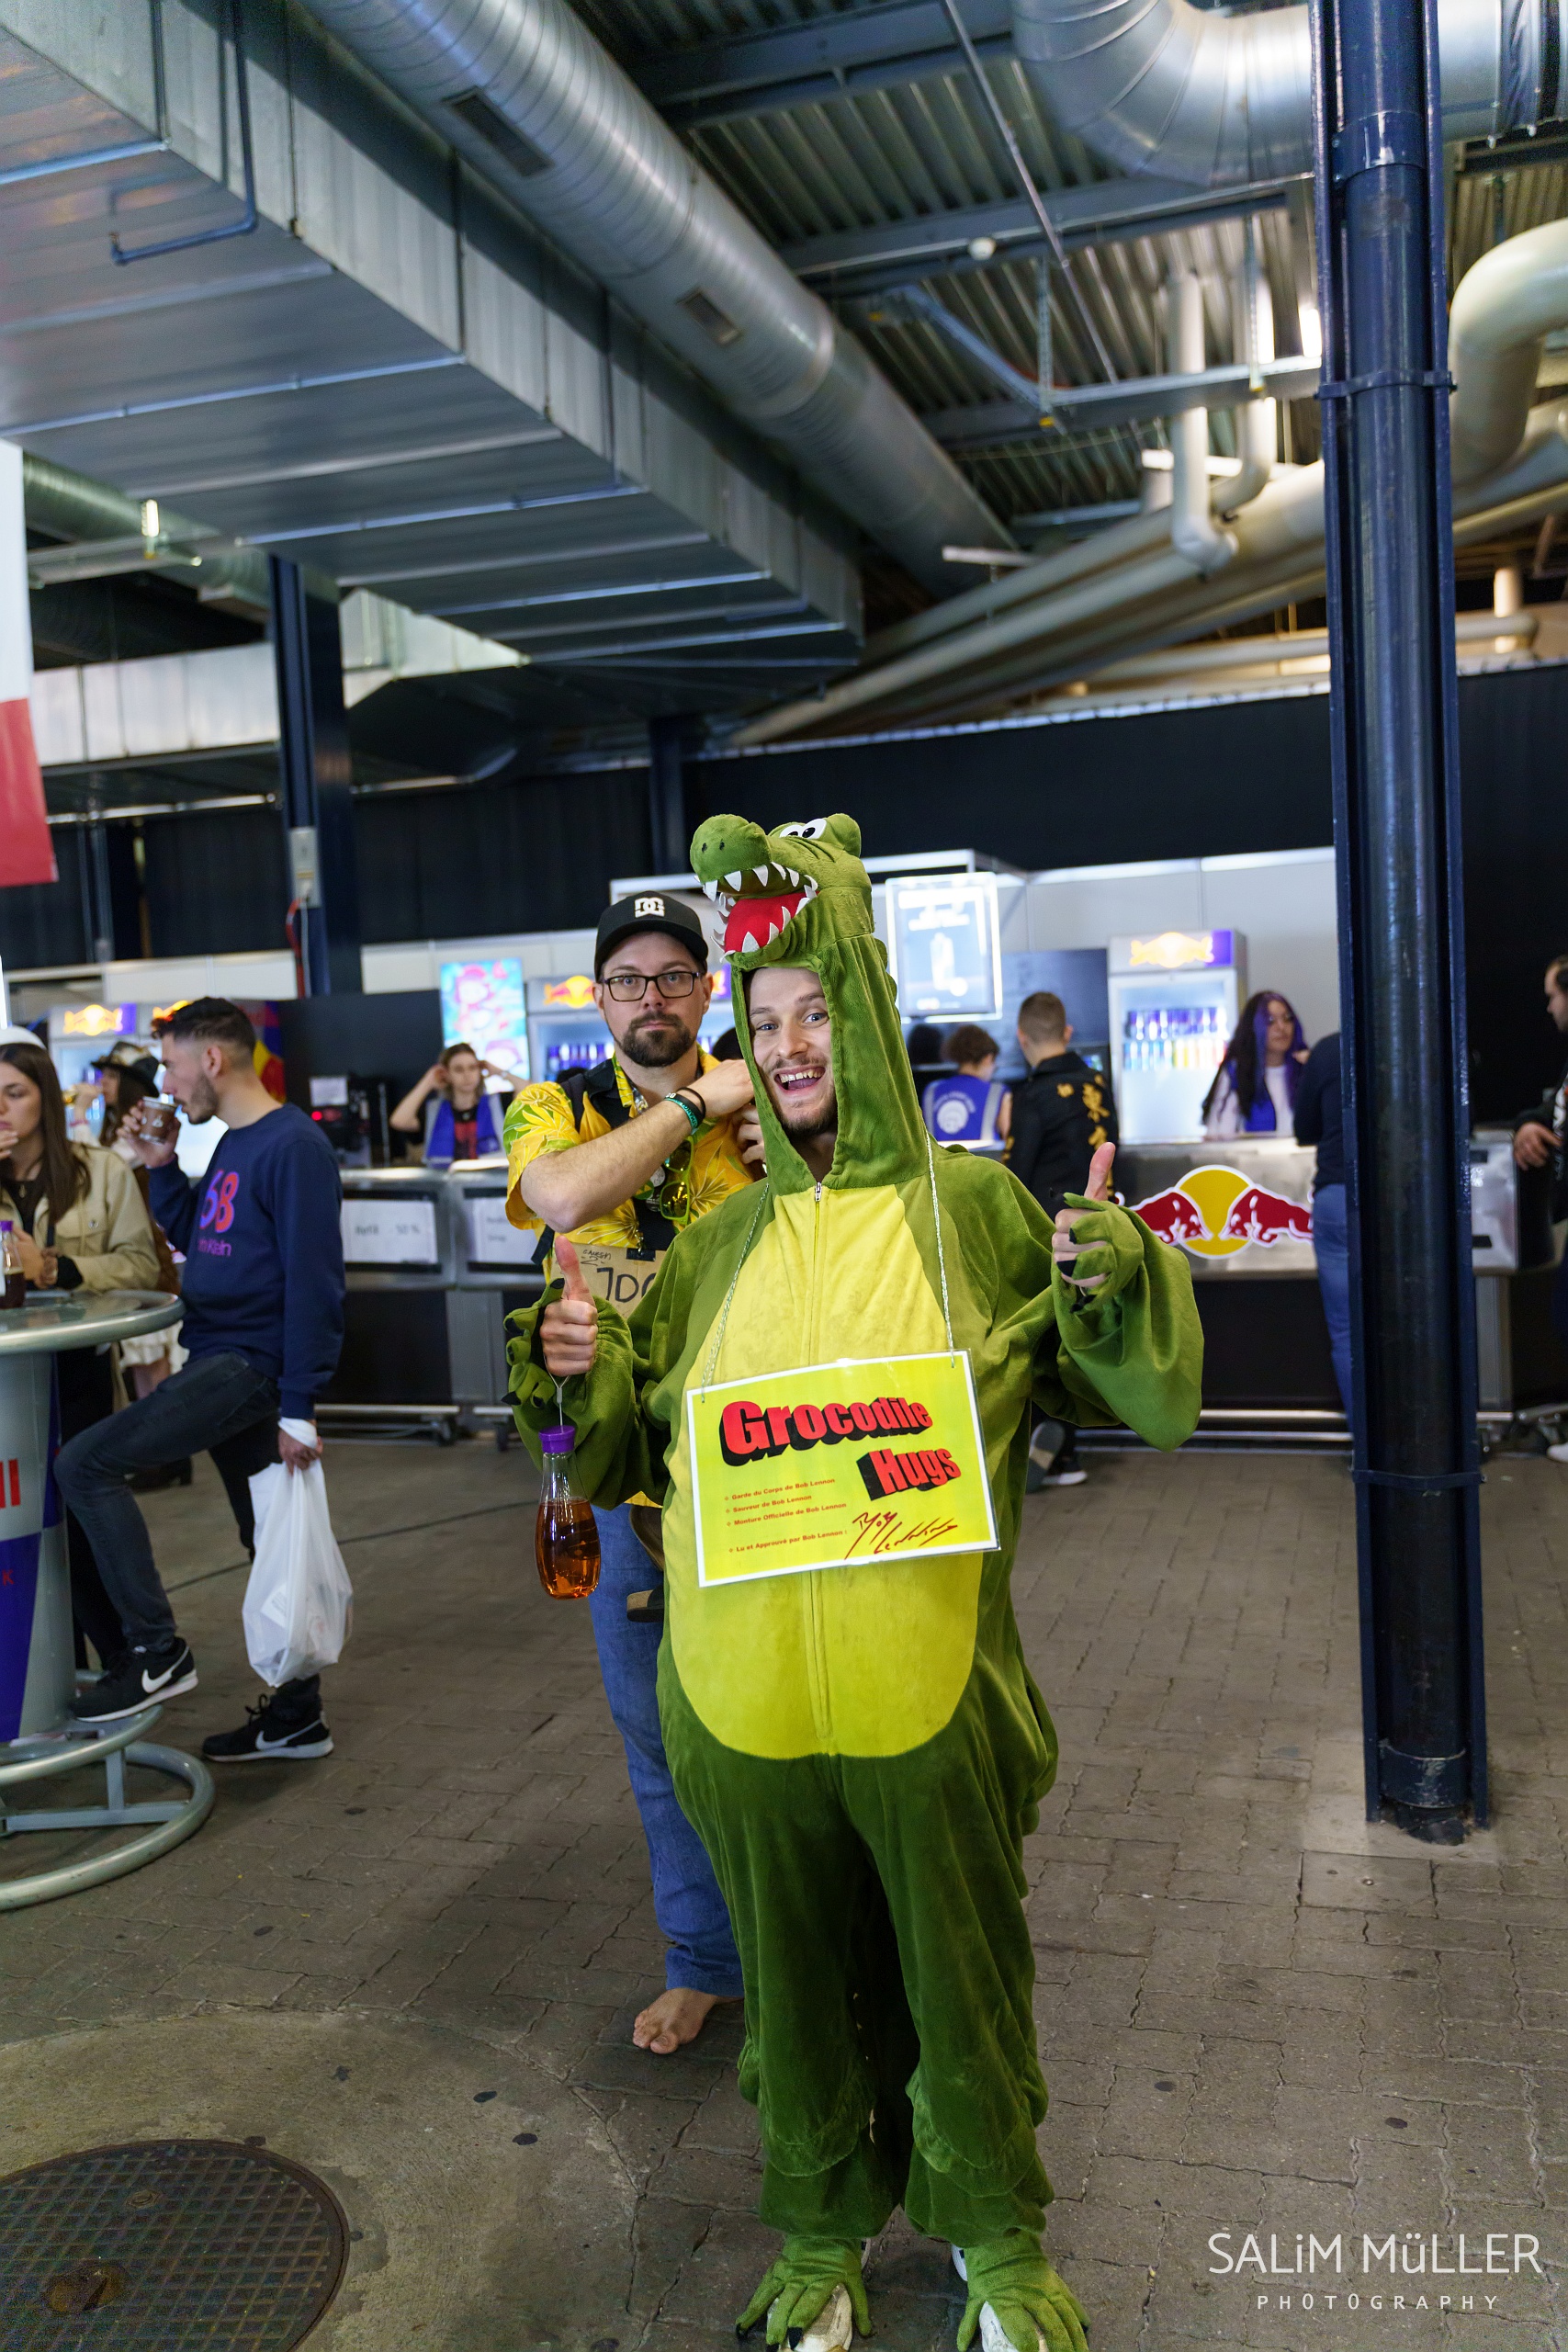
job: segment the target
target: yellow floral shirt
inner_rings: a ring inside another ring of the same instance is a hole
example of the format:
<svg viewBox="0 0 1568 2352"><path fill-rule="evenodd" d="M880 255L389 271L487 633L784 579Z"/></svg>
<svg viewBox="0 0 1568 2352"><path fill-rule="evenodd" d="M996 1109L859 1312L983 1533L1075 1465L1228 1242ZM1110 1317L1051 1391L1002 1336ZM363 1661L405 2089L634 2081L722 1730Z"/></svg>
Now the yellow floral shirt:
<svg viewBox="0 0 1568 2352"><path fill-rule="evenodd" d="M541 1153L566 1150L612 1131L591 1098L585 1098L581 1129L573 1122L571 1105L563 1088L552 1080L525 1087L513 1101L504 1121L504 1141L509 1159L508 1219L523 1230L543 1230L547 1221L531 1210L518 1189L520 1176ZM695 1136L691 1165L689 1222L711 1211L733 1192L753 1182L752 1172L741 1157L731 1119L704 1124ZM630 1200L574 1229L568 1238L575 1241L639 1249L640 1232ZM617 1061L613 1066L621 1100L635 1117L637 1106L633 1089ZM717 1067L715 1057L704 1053L699 1057L703 1072ZM656 1189L650 1181L644 1193Z"/></svg>

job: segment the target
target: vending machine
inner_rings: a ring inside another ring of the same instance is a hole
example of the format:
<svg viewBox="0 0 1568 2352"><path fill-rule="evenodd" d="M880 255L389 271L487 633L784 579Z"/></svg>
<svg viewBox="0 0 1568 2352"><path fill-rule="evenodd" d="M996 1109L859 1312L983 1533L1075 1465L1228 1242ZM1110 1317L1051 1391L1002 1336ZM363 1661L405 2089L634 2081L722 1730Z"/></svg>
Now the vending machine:
<svg viewBox="0 0 1568 2352"><path fill-rule="evenodd" d="M1243 991L1244 940L1234 931L1171 931L1147 936L1119 936L1110 942L1108 985L1113 1077L1121 1136L1127 1144L1199 1139L1203 1134L1201 1105L1219 1070L1236 1022Z"/></svg>

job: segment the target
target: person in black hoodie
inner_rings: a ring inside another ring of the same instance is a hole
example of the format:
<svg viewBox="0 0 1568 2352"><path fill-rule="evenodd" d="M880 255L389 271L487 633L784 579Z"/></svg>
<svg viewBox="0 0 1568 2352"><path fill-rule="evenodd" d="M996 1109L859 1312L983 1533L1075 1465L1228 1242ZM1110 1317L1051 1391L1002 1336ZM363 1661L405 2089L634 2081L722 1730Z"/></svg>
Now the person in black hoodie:
<svg viewBox="0 0 1568 2352"><path fill-rule="evenodd" d="M1010 1137L1003 1161L1052 1219L1064 1207L1066 1193L1083 1193L1095 1149L1119 1138L1115 1111L1105 1079L1070 1047L1073 1033L1059 995L1041 990L1024 999L1018 1014L1018 1040L1031 1074L1012 1093ZM1086 1476L1077 1458L1074 1432L1065 1425L1046 1419L1038 1424L1032 1436L1029 1487L1079 1485Z"/></svg>
<svg viewBox="0 0 1568 2352"><path fill-rule="evenodd" d="M254 1069L253 1027L243 1011L220 999L199 999L177 1010L160 1028L167 1090L196 1125L220 1116L227 1127L203 1176L193 1184L175 1163L175 1139L159 1135L141 1106L118 1136L149 1170L152 1210L174 1248L183 1253L186 1365L140 1400L73 1439L56 1458L57 1484L88 1535L103 1582L122 1620L126 1651L112 1671L77 1697L73 1712L81 1722L111 1723L197 1687L196 1667L158 1576L145 1523L127 1482L133 1474L204 1449L224 1479L244 1548L254 1545L249 1476L276 1461L300 1471L320 1459L313 1406L334 1374L342 1340L345 1286L340 1224L342 1187L333 1149L305 1113L269 1095ZM319 1678L310 1674L271 1692L239 1730L209 1737L202 1754L220 1762L324 1757L333 1745L321 1713Z"/></svg>

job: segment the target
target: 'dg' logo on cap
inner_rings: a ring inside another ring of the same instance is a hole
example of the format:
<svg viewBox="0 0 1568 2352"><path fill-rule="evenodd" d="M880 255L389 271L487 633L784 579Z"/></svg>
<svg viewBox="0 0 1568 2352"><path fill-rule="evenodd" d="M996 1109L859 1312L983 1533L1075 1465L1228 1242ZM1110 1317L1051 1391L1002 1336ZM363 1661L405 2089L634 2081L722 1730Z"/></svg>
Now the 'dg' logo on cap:
<svg viewBox="0 0 1568 2352"><path fill-rule="evenodd" d="M634 899L634 917L639 920L649 917L664 918L667 914L666 900L660 896L643 896Z"/></svg>

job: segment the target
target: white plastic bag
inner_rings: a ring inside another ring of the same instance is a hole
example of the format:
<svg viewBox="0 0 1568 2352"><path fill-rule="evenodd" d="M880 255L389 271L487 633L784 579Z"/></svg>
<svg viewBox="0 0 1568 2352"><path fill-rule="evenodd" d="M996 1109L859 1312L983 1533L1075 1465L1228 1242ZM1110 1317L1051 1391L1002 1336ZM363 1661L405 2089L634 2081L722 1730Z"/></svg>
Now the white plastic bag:
<svg viewBox="0 0 1568 2352"><path fill-rule="evenodd" d="M255 1552L243 1604L243 1621L250 1662L262 1680L273 1688L337 1662L352 1624L352 1589L330 1521L323 1470L320 1463L291 1473L279 1462L253 1476L249 1482L255 1519Z"/></svg>

